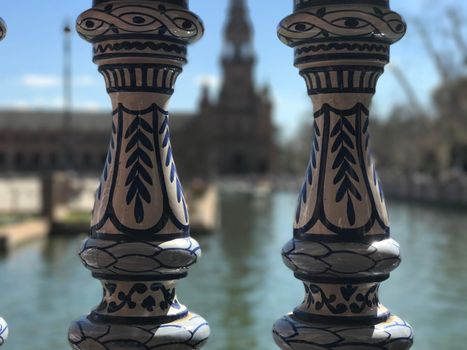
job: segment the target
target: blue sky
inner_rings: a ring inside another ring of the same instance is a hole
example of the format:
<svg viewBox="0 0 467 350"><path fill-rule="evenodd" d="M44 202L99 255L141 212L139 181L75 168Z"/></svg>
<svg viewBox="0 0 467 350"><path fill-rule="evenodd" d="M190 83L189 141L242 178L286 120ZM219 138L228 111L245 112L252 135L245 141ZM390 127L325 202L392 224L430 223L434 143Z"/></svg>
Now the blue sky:
<svg viewBox="0 0 467 350"><path fill-rule="evenodd" d="M48 0L44 1L30 0L3 0L0 4L0 15L8 24L8 38L0 44L0 108L59 108L62 104L61 84L62 60L62 39L61 29L66 18L72 21L83 11L90 7L91 0ZM275 120L283 136L291 136L304 118L311 118L309 100L305 92L305 85L292 63L292 50L280 43L276 36L276 25L282 18L291 13L292 0L250 0L249 5L255 28L255 47L258 57L256 76L259 84L270 84L275 101ZM409 21L409 30L407 36L392 48L392 62L402 68L415 88L420 101L428 110L431 91L439 82L439 76L418 35L410 23L415 18L420 18L433 36L437 48L446 52L456 52L453 41L442 37L449 31L445 8L454 6L467 23L467 0L392 0L391 6ZM209 81L215 90L221 78L219 58L222 48L222 31L228 0L191 0L191 9L204 19L206 30L204 38L190 48L189 55L190 62L177 84L177 88L171 104L171 111L188 111L196 109L201 82ZM102 79L91 61L91 46L74 34L73 41L74 108L92 110L110 108ZM406 97L391 73L387 71L380 81L373 109L384 118L395 105L406 103ZM458 58L450 54L454 63Z"/></svg>

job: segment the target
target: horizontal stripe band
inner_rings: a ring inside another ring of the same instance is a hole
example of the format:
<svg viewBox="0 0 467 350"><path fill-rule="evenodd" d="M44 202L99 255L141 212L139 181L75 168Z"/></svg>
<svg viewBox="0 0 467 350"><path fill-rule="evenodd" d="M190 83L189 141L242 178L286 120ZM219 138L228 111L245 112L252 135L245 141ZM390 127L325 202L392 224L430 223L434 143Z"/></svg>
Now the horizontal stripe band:
<svg viewBox="0 0 467 350"><path fill-rule="evenodd" d="M298 272L294 274L296 278L302 281L306 282L310 282L320 284L335 284L350 285L372 283L378 283L386 280L391 276L388 274L375 274L374 276L360 277L350 277L344 276L340 277L338 276L334 277L322 276L303 273Z"/></svg>
<svg viewBox="0 0 467 350"><path fill-rule="evenodd" d="M328 243L365 243L370 244L376 242L382 241L391 238L389 233L373 235L367 235L362 237L358 236L358 237L354 236L338 235L315 234L307 233L302 233L294 232L294 239L301 241L321 242Z"/></svg>
<svg viewBox="0 0 467 350"><path fill-rule="evenodd" d="M139 275L117 274L110 274L96 273L92 273L93 277L100 280L111 281L118 281L131 282L135 281L144 282L148 282L169 281L178 280L186 277L188 273L186 272L178 274L171 274L149 275Z"/></svg>
<svg viewBox="0 0 467 350"><path fill-rule="evenodd" d="M167 242L173 240L190 238L190 232L177 233L159 234L150 234L146 233L129 235L123 234L113 234L105 233L91 232L90 238L98 240L114 241L119 242L139 242L143 241L148 242Z"/></svg>
<svg viewBox="0 0 467 350"><path fill-rule="evenodd" d="M168 55L164 55L145 53L141 53L130 52L126 53L121 53L99 54L95 54L93 58L94 62L101 60L109 59L126 58L142 58L163 59L167 59L175 61L178 61L182 63L187 63L187 58L183 57Z"/></svg>
<svg viewBox="0 0 467 350"><path fill-rule="evenodd" d="M294 310L293 315L299 320L310 323L319 323L335 325L346 325L359 326L357 325L366 326L373 326L387 321L391 315L390 312L384 313L383 315L375 316L347 316L349 317L341 316L328 316L318 315L312 314L297 310Z"/></svg>
<svg viewBox="0 0 467 350"><path fill-rule="evenodd" d="M377 91L376 90L375 88L318 88L314 89L308 89L308 95L328 94L339 93L348 93L369 94L373 94Z"/></svg>
<svg viewBox="0 0 467 350"><path fill-rule="evenodd" d="M89 321L94 323L115 324L136 326L137 325L158 325L170 323L184 318L188 315L188 310L178 315L168 316L144 317L124 317L103 315L93 312L87 317Z"/></svg>
<svg viewBox="0 0 467 350"><path fill-rule="evenodd" d="M328 61L351 60L373 60L380 61L383 63L389 63L389 55L372 54L358 53L343 53L341 54L327 54L317 55L309 54L305 56L296 58L295 60L295 64L311 63L316 62Z"/></svg>
<svg viewBox="0 0 467 350"><path fill-rule="evenodd" d="M120 34L112 34L112 37L106 36L99 36L94 38L90 40L91 43L96 44L106 42L116 42L124 40L128 40L141 39L159 41L173 43L181 44L182 45L186 45L186 42L175 37L168 36L157 34L132 33L131 33L124 33Z"/></svg>
<svg viewBox="0 0 467 350"><path fill-rule="evenodd" d="M156 93L168 95L172 95L174 93L174 89L170 89L154 87L146 86L145 87L141 86L142 87L116 87L108 88L107 91L108 93L129 92L141 92Z"/></svg>
<svg viewBox="0 0 467 350"><path fill-rule="evenodd" d="M304 69L300 71L300 74L313 73L330 71L358 71L367 72L371 71L380 72L384 72L384 68L379 66L365 65L327 65L322 67L313 67Z"/></svg>
<svg viewBox="0 0 467 350"><path fill-rule="evenodd" d="M366 4L374 6L380 6L385 8L389 8L389 0L324 0L326 1L320 0L302 0L294 4L295 11L317 6L340 5L357 5L355 4L361 5Z"/></svg>

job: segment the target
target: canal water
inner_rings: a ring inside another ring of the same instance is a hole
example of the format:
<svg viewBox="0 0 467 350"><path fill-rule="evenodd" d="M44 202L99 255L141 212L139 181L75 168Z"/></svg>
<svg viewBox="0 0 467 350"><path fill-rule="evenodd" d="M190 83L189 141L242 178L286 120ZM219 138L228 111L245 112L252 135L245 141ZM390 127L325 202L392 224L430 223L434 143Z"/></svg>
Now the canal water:
<svg viewBox="0 0 467 350"><path fill-rule="evenodd" d="M212 334L206 350L276 350L271 337L271 323L300 303L303 293L301 285L284 266L280 257L280 248L291 237L291 227L296 195L288 193L276 193L267 199L254 200L242 196L222 198L222 232L199 238L205 255L191 271L189 277L179 283L179 297L193 310L208 319L212 328ZM466 213L393 203L390 207L393 237L402 244L404 263L382 287L382 300L391 310L407 320L414 326L416 334L415 350L467 350L467 217ZM101 287L81 265L75 254L83 237L69 238L56 238L28 245L13 252L0 262L0 314L8 320L11 330L10 338L3 348L10 350L69 350L66 339L68 323L87 312L100 301Z"/></svg>

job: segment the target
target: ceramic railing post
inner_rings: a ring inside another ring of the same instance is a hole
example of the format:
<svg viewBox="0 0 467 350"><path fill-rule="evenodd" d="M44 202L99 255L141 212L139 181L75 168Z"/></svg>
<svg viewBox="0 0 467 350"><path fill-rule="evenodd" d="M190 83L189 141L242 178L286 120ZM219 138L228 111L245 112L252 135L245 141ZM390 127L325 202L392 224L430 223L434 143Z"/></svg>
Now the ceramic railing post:
<svg viewBox="0 0 467 350"><path fill-rule="evenodd" d="M6 322L3 318L0 317L0 347L4 343L8 336L8 332L9 332L8 326ZM0 18L0 41L4 39L7 30L5 22Z"/></svg>
<svg viewBox="0 0 467 350"><path fill-rule="evenodd" d="M299 280L303 281L306 295L302 304L274 325L274 339L281 349L409 349L412 344L412 329L407 323L391 313L379 302L378 293L379 286L400 263L399 246L390 236L389 223L382 189L369 152L369 107L378 79L389 60L389 46L404 35L407 27L400 16L389 9L389 0L294 0L295 12L281 22L278 29L280 40L295 49L295 64L304 78L314 106L314 121L311 157L296 214L293 239L283 249L283 260Z"/></svg>
<svg viewBox="0 0 467 350"><path fill-rule="evenodd" d="M6 31L7 31L5 22L4 22L2 18L0 18L0 41L3 40L6 35Z"/></svg>
<svg viewBox="0 0 467 350"><path fill-rule="evenodd" d="M90 315L72 324L68 339L75 350L200 349L209 337L209 327L204 319L190 312L176 299L175 286L177 281L186 276L189 267L195 263L200 255L200 248L197 242L190 238L188 211L174 162L170 138L167 106L177 78L186 62L187 45L202 37L203 27L199 18L188 10L188 0L94 0L93 7L78 18L77 29L81 36L93 44L94 60L103 76L113 105L113 120L109 128L111 135L109 149L100 185L97 191L89 239L83 245L80 256L84 264L102 284L104 290L102 302Z"/></svg>

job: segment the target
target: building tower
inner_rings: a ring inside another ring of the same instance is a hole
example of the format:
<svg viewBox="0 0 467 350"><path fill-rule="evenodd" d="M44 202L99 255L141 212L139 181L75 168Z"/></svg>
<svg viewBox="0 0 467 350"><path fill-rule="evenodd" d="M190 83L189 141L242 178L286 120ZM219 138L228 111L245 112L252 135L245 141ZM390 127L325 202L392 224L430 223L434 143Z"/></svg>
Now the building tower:
<svg viewBox="0 0 467 350"><path fill-rule="evenodd" d="M253 29L249 20L245 2L245 0L231 0L228 19L225 27L224 38L224 51L222 57L222 65L224 76L220 99L220 105L225 108L238 107L238 102L243 107L248 106L255 97L255 89L253 79L253 71L255 58L252 41L253 35Z"/></svg>
<svg viewBox="0 0 467 350"><path fill-rule="evenodd" d="M228 17L225 28L224 35L225 42L221 60L223 71L223 80L217 105L213 109L214 126L216 125L215 137L217 147L212 158L215 162L216 172L220 175L232 175L263 174L269 172L273 169L274 146L274 128L272 124L272 104L269 97L268 89L257 89L254 79L254 68L256 59L253 47L253 28L249 18L246 0L231 0L228 11Z"/></svg>
<svg viewBox="0 0 467 350"><path fill-rule="evenodd" d="M227 176L264 175L274 170L274 161L276 150L272 120L272 106L268 86L258 88L255 82L254 73L256 59L253 47L253 30L245 0L230 0L224 32L224 45L221 57L221 65L223 72L223 80L218 97L212 99L207 85L202 91L197 114L190 118L180 115L172 115L175 126L172 130L178 149L177 153L179 170L193 178Z"/></svg>

